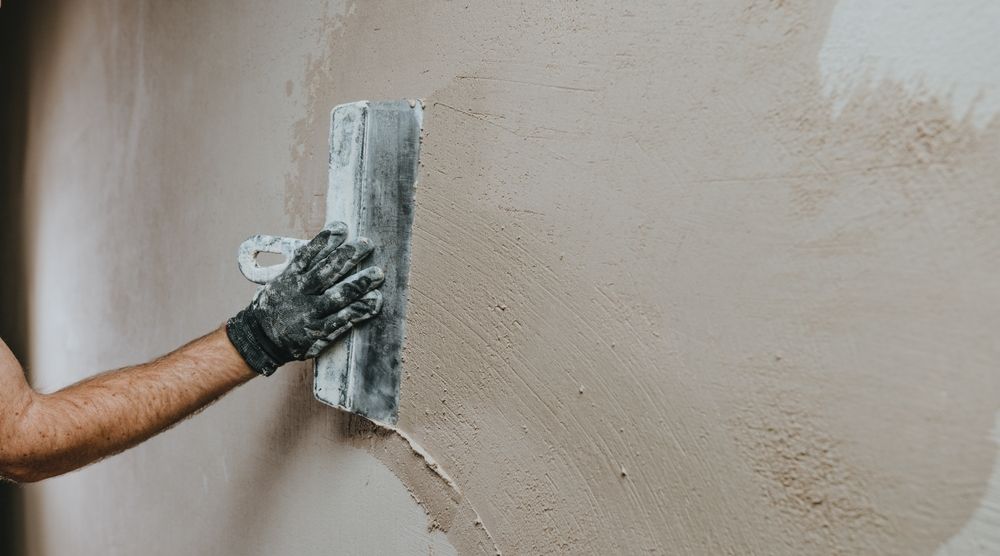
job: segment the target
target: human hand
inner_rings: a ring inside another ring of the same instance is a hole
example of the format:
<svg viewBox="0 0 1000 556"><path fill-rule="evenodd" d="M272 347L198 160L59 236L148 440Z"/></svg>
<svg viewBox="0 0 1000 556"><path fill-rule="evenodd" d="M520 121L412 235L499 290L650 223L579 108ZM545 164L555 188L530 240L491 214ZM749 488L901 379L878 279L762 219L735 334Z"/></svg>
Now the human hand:
<svg viewBox="0 0 1000 556"><path fill-rule="evenodd" d="M226 327L229 339L250 367L267 377L286 362L315 357L334 340L355 325L376 315L381 308L382 298L378 288L384 280L384 271L378 267L370 267L346 277L374 248L365 237L346 243L347 226L338 222L328 226L306 245L297 250L285 270L276 278L259 290L248 307L229 320Z"/></svg>

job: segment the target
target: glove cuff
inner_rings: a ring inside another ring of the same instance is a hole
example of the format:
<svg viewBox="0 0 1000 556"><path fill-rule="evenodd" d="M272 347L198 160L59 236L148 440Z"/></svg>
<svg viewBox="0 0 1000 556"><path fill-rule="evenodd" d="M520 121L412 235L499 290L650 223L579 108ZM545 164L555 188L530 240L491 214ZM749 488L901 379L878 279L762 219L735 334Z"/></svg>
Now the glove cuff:
<svg viewBox="0 0 1000 556"><path fill-rule="evenodd" d="M275 372L278 367L291 360L280 355L281 351L267 336L261 327L258 319L248 308L241 311L227 322L226 329L227 335L230 341L248 365L256 372L264 376L269 376Z"/></svg>

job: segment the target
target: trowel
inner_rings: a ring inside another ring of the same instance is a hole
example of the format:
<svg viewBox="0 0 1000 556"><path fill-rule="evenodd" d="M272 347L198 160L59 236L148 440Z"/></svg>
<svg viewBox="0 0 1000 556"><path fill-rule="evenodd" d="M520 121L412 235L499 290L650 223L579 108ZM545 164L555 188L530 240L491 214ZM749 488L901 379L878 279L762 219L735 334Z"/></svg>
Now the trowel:
<svg viewBox="0 0 1000 556"><path fill-rule="evenodd" d="M365 417L376 422L392 425L398 420L398 406L413 215L413 200L418 168L423 106L419 101L362 101L336 106L331 113L329 172L326 206L326 223L338 221L348 224L350 237L368 237L377 248L362 266L379 265L386 271L382 289L384 304L380 314L322 352L315 362L314 394L319 401ZM247 279L258 284L265 284L283 271L296 249L306 244L308 240L258 235L240 245L238 256L240 270ZM285 255L285 262L261 267L256 258L261 252Z"/></svg>

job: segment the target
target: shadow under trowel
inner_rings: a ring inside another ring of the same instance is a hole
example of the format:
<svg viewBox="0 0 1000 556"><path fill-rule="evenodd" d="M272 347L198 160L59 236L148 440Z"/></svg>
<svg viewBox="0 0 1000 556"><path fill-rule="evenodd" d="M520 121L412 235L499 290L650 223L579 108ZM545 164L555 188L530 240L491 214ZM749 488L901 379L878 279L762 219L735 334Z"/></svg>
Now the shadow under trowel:
<svg viewBox="0 0 1000 556"><path fill-rule="evenodd" d="M255 540L268 537L266 531L270 524L286 520L288 516L279 517L274 513L280 511L274 501L284 495L279 489L288 476L289 463L296 458L306 456L304 448L310 442L327 442L331 450L351 449L346 434L352 416L320 403L312 396L312 364L295 364L278 371L285 374L280 384L267 385L284 389L279 395L280 400L268 407L268 413L255 413L252 418L267 425L246 439L247 450L240 454L240 458L254 463L242 466L235 472L230 468L228 498L224 503L226 510L225 523L218 530L221 538L214 542L205 542L201 546L226 546L231 554L258 554L262 546ZM328 481L330 477L316 476L315 481ZM253 534L233 535L233 531L247 531Z"/></svg>

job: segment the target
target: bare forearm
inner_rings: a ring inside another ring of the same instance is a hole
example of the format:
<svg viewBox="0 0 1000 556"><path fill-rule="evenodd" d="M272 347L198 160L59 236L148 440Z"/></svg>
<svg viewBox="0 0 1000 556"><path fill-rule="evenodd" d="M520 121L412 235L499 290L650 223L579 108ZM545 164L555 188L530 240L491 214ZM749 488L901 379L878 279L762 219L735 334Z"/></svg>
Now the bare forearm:
<svg viewBox="0 0 1000 556"><path fill-rule="evenodd" d="M37 480L69 471L130 447L171 426L256 375L232 346L223 329L219 329L153 362L101 374L52 394L29 394L7 444L5 457L14 467L7 471L20 480Z"/></svg>
<svg viewBox="0 0 1000 556"><path fill-rule="evenodd" d="M30 388L15 357L0 339L0 476L19 481L33 481L67 472L137 444L171 426L257 374L268 375L287 362L312 358L350 328L380 312L381 295L377 290L385 278L382 269L374 266L348 275L374 248L364 237L346 243L347 229L343 223L331 223L306 245L297 250L283 272L258 291L249 306L230 319L225 326L151 363L105 373L51 394L38 394Z"/></svg>

